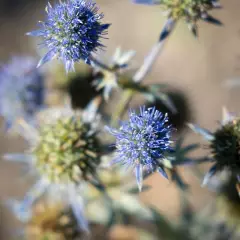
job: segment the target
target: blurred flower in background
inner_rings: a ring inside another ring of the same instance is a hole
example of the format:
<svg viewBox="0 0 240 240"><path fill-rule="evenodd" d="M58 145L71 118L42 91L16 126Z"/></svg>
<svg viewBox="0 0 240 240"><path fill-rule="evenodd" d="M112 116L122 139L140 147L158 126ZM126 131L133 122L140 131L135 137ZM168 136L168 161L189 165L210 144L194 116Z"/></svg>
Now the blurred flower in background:
<svg viewBox="0 0 240 240"><path fill-rule="evenodd" d="M75 217L71 209L59 202L51 203L46 203L42 202L35 205L33 209L33 215L25 225L25 229L23 234L23 238L27 240L33 239L37 239L42 240L44 239L53 240L81 239L84 235L84 232L79 231L78 225Z"/></svg>
<svg viewBox="0 0 240 240"><path fill-rule="evenodd" d="M4 159L22 162L29 165L29 171L30 175L34 174L38 176L38 181L26 195L22 202L18 202L14 200L8 202L21 221L27 221L32 215L31 208L46 192L52 202L59 199L65 203L70 204L80 227L87 231L89 226L83 216L83 206L80 189L80 185L82 181L98 182L96 175L96 167L100 164L101 150L99 142L96 136L96 129L98 121L94 121L93 114L86 114L72 111L71 109L65 108L61 109L48 109L42 112L42 119L39 115L39 121L42 120L39 124L39 128L28 125L24 120L19 121L19 126L18 131L23 138L27 141L30 146L29 151L23 154L5 154Z"/></svg>
<svg viewBox="0 0 240 240"><path fill-rule="evenodd" d="M1 67L0 74L0 115L4 117L5 121L6 127L7 128L11 127L18 118L23 118L27 121L32 122L36 113L44 107L45 88L44 87L44 77L43 73L36 69L36 61L34 58L27 56L18 56L12 58L9 62Z"/></svg>

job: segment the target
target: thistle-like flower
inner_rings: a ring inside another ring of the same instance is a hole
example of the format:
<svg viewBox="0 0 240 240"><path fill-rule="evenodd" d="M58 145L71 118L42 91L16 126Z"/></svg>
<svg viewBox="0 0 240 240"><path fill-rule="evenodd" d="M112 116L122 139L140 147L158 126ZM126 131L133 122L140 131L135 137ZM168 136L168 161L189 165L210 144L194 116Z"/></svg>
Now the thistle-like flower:
<svg viewBox="0 0 240 240"><path fill-rule="evenodd" d="M192 34L197 35L197 21L201 19L207 22L213 23L214 24L221 25L221 22L210 15L208 13L210 10L221 7L221 6L218 0L174 0L176 1L170 0L133 0L134 3L145 4L149 5L160 4L167 13L167 15L169 19L178 20L183 18L187 23L189 27L189 29L194 33Z"/></svg>
<svg viewBox="0 0 240 240"><path fill-rule="evenodd" d="M27 120L27 121L31 121L36 113L43 107L44 103L44 79L42 74L35 66L36 62L34 58L30 57L19 57L21 56L12 58L8 64L2 66L0 70L0 115L4 117L6 122L6 128L11 127L17 118L23 118Z"/></svg>
<svg viewBox="0 0 240 240"><path fill-rule="evenodd" d="M107 128L111 134L116 137L116 144L117 158L113 162L117 163L120 162L128 166L134 166L136 178L140 191L142 187L143 175L143 171L145 167L149 172L156 170L166 176L165 172L161 165L161 162L164 158L164 154L171 150L171 145L172 141L170 139L172 131L172 127L168 123L168 117L160 112L154 108L145 109L145 107L141 107L139 115L133 111L130 112L129 117L129 121L123 122L119 130Z"/></svg>
<svg viewBox="0 0 240 240"><path fill-rule="evenodd" d="M109 96L113 88L117 88L119 85L119 81L122 76L123 73L129 65L130 60L134 57L135 53L135 51L131 50L126 52L122 52L120 47L118 47L115 52L111 60L107 65L107 67L101 66L101 64L95 64L95 68L94 69L96 77L94 84L95 85L97 90L104 89L103 92L104 97L107 101L109 98Z"/></svg>
<svg viewBox="0 0 240 240"><path fill-rule="evenodd" d="M43 38L43 45L48 48L48 52L40 61L38 65L39 66L47 62L56 57L63 61L67 72L74 69L74 63L83 60L90 65L92 53L103 47L100 40L106 33L109 24L103 24L100 22L104 15L98 13L98 8L92 0L70 0L66 2L59 2L56 6L52 7L50 2L46 8L47 15L47 19L45 22L41 22L41 29L28 33L28 35L35 36L39 36Z"/></svg>
<svg viewBox="0 0 240 240"><path fill-rule="evenodd" d="M88 121L93 121L92 116L90 120L86 118L87 114L82 114L74 112L69 109L62 111L58 109L43 112L44 120L40 125L39 129L35 129L24 122L20 122L22 129L19 129L31 146L29 153L23 154L6 154L5 159L24 161L31 165L33 170L37 172L39 179L35 186L28 192L22 203L13 202L13 209L22 221L28 220L31 215L30 208L45 192L49 193L52 198L61 197L72 206L73 211L79 223L79 226L86 230L88 225L82 216L82 206L79 194L80 183L84 180L96 182L95 174L97 166L100 164L100 149L99 142L96 136L96 128ZM47 117L47 112L52 115Z"/></svg>
<svg viewBox="0 0 240 240"><path fill-rule="evenodd" d="M213 176L216 172L221 171L225 169L230 170L230 172L238 178L240 175L240 119L229 114L227 110L224 107L223 112L223 119L221 125L219 129L212 133L211 132L196 125L190 124L189 125L190 128L197 133L201 134L210 144L209 145L211 152L211 156L210 160L215 163L214 164L206 175L204 179L203 184L204 185L208 182L209 178Z"/></svg>

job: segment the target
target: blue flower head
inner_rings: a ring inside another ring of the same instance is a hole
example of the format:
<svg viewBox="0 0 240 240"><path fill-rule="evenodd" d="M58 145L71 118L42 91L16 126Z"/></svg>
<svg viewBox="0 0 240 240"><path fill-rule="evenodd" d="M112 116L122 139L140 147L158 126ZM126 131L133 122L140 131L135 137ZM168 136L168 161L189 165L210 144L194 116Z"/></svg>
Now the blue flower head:
<svg viewBox="0 0 240 240"><path fill-rule="evenodd" d="M168 117L160 112L154 108L145 109L145 107L142 107L139 114L133 111L130 112L129 117L129 121L123 122L119 130L113 129L109 129L110 133L116 137L116 141L117 157L113 162L121 162L124 164L135 167L135 173L138 185L141 191L143 176L143 168L147 168L148 171L152 171L156 170L162 173L164 171L161 166L160 161L164 158L164 154L171 150L171 141L170 139L172 131L172 127L168 123Z"/></svg>
<svg viewBox="0 0 240 240"><path fill-rule="evenodd" d="M43 107L44 101L44 81L43 76L36 67L36 62L34 58L30 57L15 57L7 64L2 66L0 73L0 115L4 117L8 127L12 126L12 125L17 118L23 118L29 121L33 118L35 113Z"/></svg>
<svg viewBox="0 0 240 240"><path fill-rule="evenodd" d="M48 52L40 61L38 65L39 66L45 63L55 57L57 57L63 61L66 69L65 71L74 70L74 63L83 60L90 65L91 54L103 46L99 40L106 34L106 30L109 26L109 24L101 24L100 20L103 18L103 14L97 14L98 8L92 0L68 0L70 1L60 3L53 7L49 3L46 9L47 15L47 19L45 22L41 22L41 29L28 33L28 35L35 36L41 36L43 39L43 44L48 48Z"/></svg>

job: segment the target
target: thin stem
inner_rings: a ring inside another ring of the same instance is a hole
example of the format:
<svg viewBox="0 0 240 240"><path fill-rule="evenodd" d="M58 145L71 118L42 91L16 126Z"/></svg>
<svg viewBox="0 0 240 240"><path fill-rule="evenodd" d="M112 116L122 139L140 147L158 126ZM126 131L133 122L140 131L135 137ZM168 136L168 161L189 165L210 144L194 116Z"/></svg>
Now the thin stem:
<svg viewBox="0 0 240 240"><path fill-rule="evenodd" d="M145 59L143 64L135 74L133 77L133 81L137 83L139 83L143 81L146 77L148 73L152 70L153 66L161 52L169 36L172 32L176 23L172 18L168 19L163 28L160 34L159 40L156 45L154 45L150 52ZM111 123L112 126L116 126L116 121L121 118L124 114L134 94L134 91L130 90L125 90L118 106L114 114L113 115Z"/></svg>
<svg viewBox="0 0 240 240"><path fill-rule="evenodd" d="M107 65L97 59L91 55L90 57L90 61L94 63L95 65L100 67L108 71L113 71L113 69L112 69Z"/></svg>
<svg viewBox="0 0 240 240"><path fill-rule="evenodd" d="M144 61L143 65L142 65L133 77L133 80L136 82L140 82L144 80L148 73L152 70L153 66L161 52L165 44L169 38L168 38L170 34L174 28L175 24L175 22L172 18L168 19L163 28L160 34L159 40L156 45L154 45L150 52Z"/></svg>
<svg viewBox="0 0 240 240"><path fill-rule="evenodd" d="M134 93L134 91L128 89L123 92L120 102L116 107L116 109L113 115L112 116L111 122L111 126L115 127L116 126L119 119L123 119L122 118L126 110L127 109L130 102L133 97Z"/></svg>

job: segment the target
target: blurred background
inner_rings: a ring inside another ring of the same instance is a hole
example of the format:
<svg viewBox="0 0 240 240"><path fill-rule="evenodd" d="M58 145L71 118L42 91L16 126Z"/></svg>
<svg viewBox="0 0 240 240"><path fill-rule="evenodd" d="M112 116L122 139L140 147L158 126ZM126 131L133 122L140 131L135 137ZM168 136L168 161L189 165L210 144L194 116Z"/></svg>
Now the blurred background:
<svg viewBox="0 0 240 240"><path fill-rule="evenodd" d="M187 108L190 112L190 120L208 129L217 129L221 117L222 107L226 106L232 112L239 113L240 88L229 89L223 86L226 80L240 77L240 0L222 0L221 2L224 8L220 11L214 11L212 15L221 20L224 24L221 28L203 22L199 23L199 38L195 39L189 31L184 23L179 22L176 29L166 45L153 70L147 78L146 83L156 82L169 83L174 91L185 95L187 99ZM123 50L136 50L137 53L133 64L137 68L142 62L145 56L157 39L165 20L159 8L155 6L134 5L130 0L96 0L105 16L105 22L113 24L109 29L108 39L104 42L106 46L106 55L111 56L117 47L121 46ZM3 65L10 57L20 54L30 54L39 58L42 50L36 51L36 43L34 38L27 37L25 33L36 28L37 21L43 20L45 15L44 10L47 0L0 0L0 61ZM162 178L157 174L155 174L146 181L153 186L151 190L141 194L142 200L152 204L172 218L177 217L179 204L177 190L173 184ZM20 174L19 170L20 166L14 163L0 161L0 197L3 202L10 198L17 197L22 198L29 186L26 182L19 180ZM191 200L197 210L211 201L211 193L206 189L200 187L199 180L186 169L182 169L181 174L184 179L191 184ZM10 233L19 228L18 223L6 208L2 204L0 212L1 239L6 240L11 239ZM1 131L0 148L0 153L23 151L26 147L23 142L15 137L7 136ZM198 136L187 130L180 132L186 135L186 143L199 142L204 146L204 141ZM204 151L199 150L195 154L199 156L208 153L208 148ZM176 104L181 100L176 97ZM203 168L208 167L207 163Z"/></svg>

